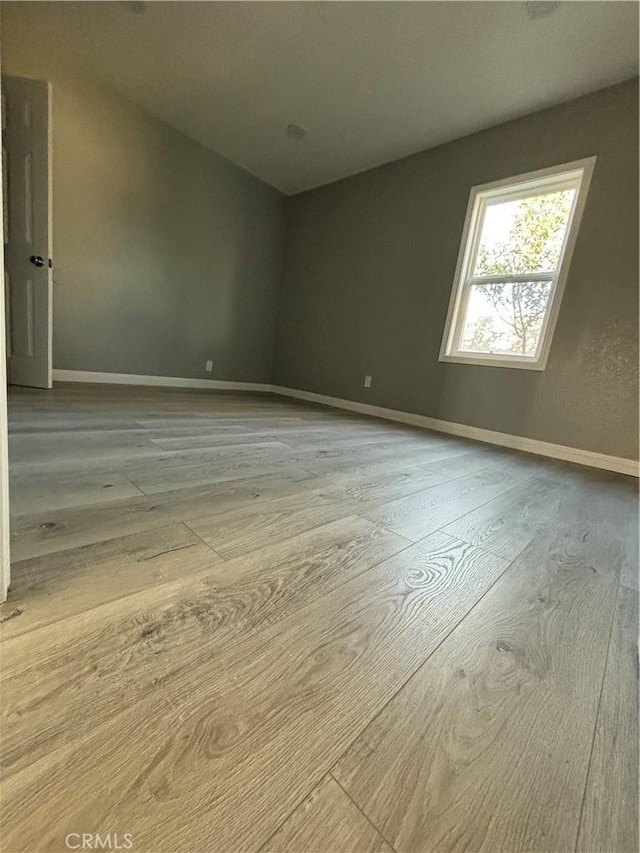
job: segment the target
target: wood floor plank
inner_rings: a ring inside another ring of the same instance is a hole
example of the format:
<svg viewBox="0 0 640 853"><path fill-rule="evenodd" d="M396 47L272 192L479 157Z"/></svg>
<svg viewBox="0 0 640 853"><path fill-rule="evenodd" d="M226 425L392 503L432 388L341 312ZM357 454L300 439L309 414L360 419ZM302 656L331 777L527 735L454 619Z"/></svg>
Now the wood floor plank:
<svg viewBox="0 0 640 853"><path fill-rule="evenodd" d="M391 501L421 493L445 482L444 478L432 472L425 472L418 468L408 474L393 472L375 477L348 477L340 481L331 480L327 477L319 477L318 484L313 486L313 491L335 505L343 507L345 512L360 513L379 505L385 505Z"/></svg>
<svg viewBox="0 0 640 853"><path fill-rule="evenodd" d="M389 489L394 486L398 486L399 497L427 488L447 482L445 477L434 472L423 465L416 465L395 468L386 465L363 471L358 468L348 468L325 475L326 479L348 490L355 489L357 493L368 494L381 486L385 487L385 496L390 493ZM395 498L386 497L387 501Z"/></svg>
<svg viewBox="0 0 640 853"><path fill-rule="evenodd" d="M53 475L32 470L30 473L21 475L14 471L10 484L10 510L12 518L23 515L90 504L139 496L142 492L127 477L120 473L96 473L89 471L61 475L58 471Z"/></svg>
<svg viewBox="0 0 640 853"><path fill-rule="evenodd" d="M285 445L278 441L270 441L259 444L226 446L215 448L200 448L174 452L164 451L159 455L142 459L136 458L126 458L119 461L118 470L132 480L155 473L160 476L171 469L186 469L195 465L211 466L212 470L236 464L265 464L277 464L281 467L292 467L288 462L289 454ZM95 462L92 467L95 471Z"/></svg>
<svg viewBox="0 0 640 853"><path fill-rule="evenodd" d="M630 647L632 588L638 581L636 480L287 398L231 392L58 384L52 390L10 389L14 586L0 611L1 847L13 853L64 849L66 831L132 832L137 853L237 853L298 848L301 853L341 853L362 849L427 853L564 853L574 848L582 815L578 851L617 853L634 844L637 709ZM614 619L617 586L622 596Z"/></svg>
<svg viewBox="0 0 640 853"><path fill-rule="evenodd" d="M403 467L411 465L419 465L445 458L451 458L457 455L463 455L465 451L459 446L442 443L429 446L423 449L390 445L362 448L356 447L339 449L335 451L323 450L309 451L304 446L297 450L291 449L288 458L308 470L324 475L340 472L346 468L357 469L364 473L380 465Z"/></svg>
<svg viewBox="0 0 640 853"><path fill-rule="evenodd" d="M12 527L12 554L14 559L20 560L94 543L121 535L139 532L180 522L187 518L203 517L223 506L227 509L250 502L303 492L315 485L316 475L284 468L277 474L176 490L81 508L66 509L18 517Z"/></svg>
<svg viewBox="0 0 640 853"><path fill-rule="evenodd" d="M283 426L302 427L307 420L302 415L296 416L287 416L273 410L269 413L262 412L244 415L238 410L226 416L222 416L211 413L204 415L194 411L189 407L173 414L162 414L142 416L136 416L136 424L153 434L154 431L173 432L175 437L191 434L195 431L207 432L230 431L256 424L266 428L272 423L272 428L276 430Z"/></svg>
<svg viewBox="0 0 640 853"><path fill-rule="evenodd" d="M59 849L61 839L77 825L104 826L133 833L137 851L199 851L215 837L219 850L254 850L266 842L299 801L299 791L313 788L358 732L443 639L508 564L499 558L440 534L360 574L328 594L291 614L287 619L212 654L212 659L162 684L145 703L113 717L80 742L59 749L5 780L1 802L5 843L14 851ZM123 733L136 729L138 749L134 758ZM82 798L70 796L70 790L83 790ZM29 825L22 820L26 808L30 815Z"/></svg>
<svg viewBox="0 0 640 853"><path fill-rule="evenodd" d="M0 641L45 625L100 606L107 602L184 577L190 577L221 561L220 557L186 526L180 524L105 541L71 550L49 554L12 564L11 617L0 623Z"/></svg>
<svg viewBox="0 0 640 853"><path fill-rule="evenodd" d="M455 442L443 438L437 444L422 431L408 432L398 429L380 429L373 431L369 430L363 431L358 428L354 428L347 430L336 428L317 431L311 434L307 431L301 432L293 432L285 431L281 433L281 440L289 446L296 447L302 444L310 451L326 451L337 447L342 448L365 446L370 449L376 446L395 447L403 452L412 450L433 452L435 446L450 447L455 446Z"/></svg>
<svg viewBox="0 0 640 853"><path fill-rule="evenodd" d="M140 432L141 426L134 420L116 417L111 417L103 411L99 416L88 416L78 413L74 415L67 412L60 415L51 415L44 417L37 417L32 407L29 407L23 416L19 417L15 414L15 409L11 412L8 425L10 435L36 436L42 434L74 433L80 430L87 432L92 431L98 434L116 431Z"/></svg>
<svg viewBox="0 0 640 853"><path fill-rule="evenodd" d="M82 448L76 455L70 448L64 448L62 452L43 452L35 456L25 451L18 456L14 454L10 459L10 471L21 473L32 473L42 471L67 471L86 470L98 473L124 472L123 465L129 462L138 462L142 459L147 461L153 458L162 459L166 452L149 442L140 448L132 444L108 448L104 452L87 447Z"/></svg>
<svg viewBox="0 0 640 853"><path fill-rule="evenodd" d="M637 813L639 788L638 783L638 597L636 592L621 585L619 592L608 656L577 846L578 853L633 853L640 848Z"/></svg>
<svg viewBox="0 0 640 853"><path fill-rule="evenodd" d="M464 850L492 853L568 851L574 848L621 561L620 543L609 537L599 537L596 499L590 502L591 521L575 520L582 497L570 496L556 524L539 532L531 544L438 650L365 731L332 771L342 786L397 851Z"/></svg>
<svg viewBox="0 0 640 853"><path fill-rule="evenodd" d="M234 431L229 433L221 434L188 435L177 438L157 438L152 440L153 444L165 450L171 451L195 448L228 446L247 444L259 444L271 440L273 435L272 431L254 432Z"/></svg>
<svg viewBox="0 0 640 853"><path fill-rule="evenodd" d="M637 497L634 497L628 510L629 518L628 524L624 538L624 550L623 563L621 573L621 584L637 592L640 588L640 560L639 551L640 529Z"/></svg>
<svg viewBox="0 0 640 853"><path fill-rule="evenodd" d="M168 437L154 438L154 443L166 450L177 450L237 443L259 443L269 440L277 429L279 440L288 445L298 446L302 441L310 452L339 448L358 447L364 445L393 445L399 447L424 447L428 441L423 436L405 435L398 431L366 431L356 430L345 435L338 430L291 430L273 425L260 432L246 431L233 434L184 434L179 437Z"/></svg>
<svg viewBox="0 0 640 853"><path fill-rule="evenodd" d="M87 433L81 438L75 433L39 436L34 440L34 436L18 435L9 436L9 455L10 463L27 465L32 467L46 463L54 454L58 459L62 458L77 459L81 457L92 459L97 456L111 458L116 457L123 453L138 457L148 455L158 455L158 447L142 435L96 435Z"/></svg>
<svg viewBox="0 0 640 853"><path fill-rule="evenodd" d="M444 454L439 458L424 463L423 467L445 477L447 479L455 479L477 473L496 465L503 464L508 458L506 454L490 449L476 449L466 446L464 452L453 455Z"/></svg>
<svg viewBox="0 0 640 853"><path fill-rule="evenodd" d="M340 434L340 429L335 425L317 425L313 422L308 423L302 418L280 417L274 412L271 417L260 416L256 417L213 419L203 423L192 418L182 418L157 424L147 421L145 428L147 436L152 439L196 437L213 437L217 435L234 433L251 434L268 432L272 434L277 434L280 439L292 436L297 437L301 440L308 440L309 436L317 434L324 435L329 433ZM370 430L365 433L354 427L353 434L370 434Z"/></svg>
<svg viewBox="0 0 640 853"><path fill-rule="evenodd" d="M301 460L300 465L306 469L335 482L339 482L351 479L355 482L366 481L376 482L380 479L384 479L397 472L429 472L441 477L446 481L456 477L448 477L433 469L432 465L433 459L440 460L457 458L450 455L456 453L460 456L468 456L469 452L462 454L459 450L451 449L435 449L420 455L420 459L416 459L412 453L408 456L400 452L390 462L388 458L374 459L363 457L344 460L338 463L334 460L318 458Z"/></svg>
<svg viewBox="0 0 640 853"><path fill-rule="evenodd" d="M264 463L245 458L229 461L219 459L202 463L167 466L137 466L137 470L127 475L129 479L143 494L153 494L175 489L182 489L202 485L219 483L267 475L276 475L284 468L280 461Z"/></svg>
<svg viewBox="0 0 640 853"><path fill-rule="evenodd" d="M320 850L336 853L393 853L391 848L351 801L332 777L326 776L261 850L260 853L309 853Z"/></svg>
<svg viewBox="0 0 640 853"><path fill-rule="evenodd" d="M553 481L542 476L534 477L523 484L509 490L498 497L463 515L443 528L444 532L471 544L475 544L510 560L515 559L532 539L541 525L550 521L557 513L562 502L563 493Z"/></svg>
<svg viewBox="0 0 640 853"><path fill-rule="evenodd" d="M443 526L520 484L527 475L526 469L510 465L506 467L495 467L483 472L454 480L407 497L398 499L363 512L363 516L413 541L418 541Z"/></svg>
<svg viewBox="0 0 640 853"><path fill-rule="evenodd" d="M231 559L288 539L351 514L342 503L325 501L320 495L310 492L304 495L295 495L241 507L237 509L211 515L205 518L185 519L188 526L225 559Z"/></svg>
<svg viewBox="0 0 640 853"><path fill-rule="evenodd" d="M3 774L9 774L102 723L114 714L151 695L161 685L191 672L200 664L219 660L225 650L265 627L274 625L302 606L322 596L407 546L407 542L358 518L347 518L273 545L240 560L209 564L182 576L176 570L183 553L174 553L173 580L29 633L24 637L2 643L4 663L1 674L3 738L0 751ZM82 701L83 715L78 719L75 703ZM74 653L81 641L82 656Z"/></svg>

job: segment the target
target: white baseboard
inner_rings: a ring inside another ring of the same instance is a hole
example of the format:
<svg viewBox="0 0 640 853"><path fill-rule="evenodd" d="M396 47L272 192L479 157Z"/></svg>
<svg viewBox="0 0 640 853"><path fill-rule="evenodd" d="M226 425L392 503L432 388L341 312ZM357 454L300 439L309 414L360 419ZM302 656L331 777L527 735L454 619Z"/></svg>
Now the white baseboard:
<svg viewBox="0 0 640 853"><path fill-rule="evenodd" d="M53 369L53 381L203 389L271 393L277 394L436 431L539 455L637 477L639 476L639 463L635 460L617 457L452 422L315 393L266 383L257 383L111 373Z"/></svg>
<svg viewBox="0 0 640 853"><path fill-rule="evenodd" d="M635 460L617 457L485 429L362 403L332 397L310 392L275 385L271 387L274 393L303 400L428 429L535 454L637 477L639 476L639 463Z"/></svg>
<svg viewBox="0 0 640 853"><path fill-rule="evenodd" d="M252 392L271 392L271 385L267 383L238 382L212 379L198 379L145 375L53 369L53 381L144 386L171 387Z"/></svg>

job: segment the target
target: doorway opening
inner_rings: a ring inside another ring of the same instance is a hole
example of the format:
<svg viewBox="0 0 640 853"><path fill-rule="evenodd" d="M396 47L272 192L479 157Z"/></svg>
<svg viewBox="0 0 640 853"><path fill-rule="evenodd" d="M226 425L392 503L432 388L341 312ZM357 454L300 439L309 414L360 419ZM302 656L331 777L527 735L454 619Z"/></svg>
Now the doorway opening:
<svg viewBox="0 0 640 853"><path fill-rule="evenodd" d="M8 427L6 385L18 385L46 389L52 388L52 106L51 85L46 81L2 75L2 100L0 113L2 117L2 227L4 243L3 261L0 265L0 285L5 290L0 312L0 353L4 347L6 355L0 375L0 603L6 599L10 584L9 515Z"/></svg>

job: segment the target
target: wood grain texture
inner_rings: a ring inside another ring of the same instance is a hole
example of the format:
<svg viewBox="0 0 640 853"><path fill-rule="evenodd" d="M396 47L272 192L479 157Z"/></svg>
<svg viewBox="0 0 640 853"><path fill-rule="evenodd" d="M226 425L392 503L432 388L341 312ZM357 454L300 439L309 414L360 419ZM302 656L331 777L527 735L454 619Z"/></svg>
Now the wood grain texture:
<svg viewBox="0 0 640 853"><path fill-rule="evenodd" d="M454 455L443 454L439 457L424 463L424 468L432 471L449 479L455 479L482 471L501 461L512 457L508 452L491 448L471 449L467 447L465 452Z"/></svg>
<svg viewBox="0 0 640 853"><path fill-rule="evenodd" d="M46 555L15 563L12 568L12 612L21 611L12 618L0 623L0 639L5 639L88 610L92 610L110 601L196 574L221 561L220 557L184 524L171 526Z"/></svg>
<svg viewBox="0 0 640 853"><path fill-rule="evenodd" d="M451 458L456 455L465 455L464 449L441 443L434 442L433 444L425 443L422 448L414 447L410 448L396 447L391 444L372 446L357 446L332 450L322 450L292 449L289 458L306 469L322 475L329 475L343 470L347 467L354 468L359 467L361 471L366 472L373 466L383 465L404 467L416 465L443 458Z"/></svg>
<svg viewBox="0 0 640 853"><path fill-rule="evenodd" d="M10 499L12 517L60 509L110 501L139 496L141 492L124 474L116 473L75 472L66 475L56 472L52 474L39 471L21 475L14 471L12 475Z"/></svg>
<svg viewBox="0 0 640 853"><path fill-rule="evenodd" d="M190 488L196 486L228 482L249 477L258 477L278 474L284 466L277 461L261 464L255 457L247 459L229 459L222 462L218 459L194 464L181 464L170 466L146 466L144 470L138 472L134 470L128 474L129 479L139 491L145 494L153 494L175 489Z"/></svg>
<svg viewBox="0 0 640 853"><path fill-rule="evenodd" d="M610 840L616 853L632 842L635 701L629 679L630 587L637 576L637 487L629 479L291 400L255 395L170 389L70 385L43 392L24 389L11 393L14 588L0 611L0 847L13 853L63 849L66 832L132 832L139 853L282 851L333 853L353 850L524 853L574 850L582 808L581 852ZM623 601L613 616L620 578Z"/></svg>
<svg viewBox="0 0 640 853"><path fill-rule="evenodd" d="M67 509L18 517L12 527L12 553L16 559L23 559L96 542L127 533L139 532L181 521L186 517L195 518L206 516L221 507L228 508L263 499L301 492L315 484L315 475L283 468L279 474L245 478L234 481L164 492L158 495L143 496L81 508Z"/></svg>
<svg viewBox="0 0 640 853"><path fill-rule="evenodd" d="M76 460L80 458L92 459L98 456L109 459L116 458L123 453L136 457L153 456L159 454L159 449L143 435L113 434L103 432L99 434L94 433L79 435L74 433L50 434L41 434L36 443L30 435L10 435L9 452L10 463L27 465L31 468L45 464L54 455L59 459Z"/></svg>
<svg viewBox="0 0 640 853"><path fill-rule="evenodd" d="M325 479L335 484L338 488L325 490L325 494L331 494L336 499L341 498L377 504L383 503L413 494L448 481L444 477L420 465L389 470L387 466L363 472L357 469L355 471L348 468L324 475Z"/></svg>
<svg viewBox="0 0 640 853"><path fill-rule="evenodd" d="M631 503L629 510L629 520L624 540L625 547L621 575L621 584L637 592L640 588L640 573L639 542L640 538L639 523L638 503L637 497Z"/></svg>
<svg viewBox="0 0 640 853"><path fill-rule="evenodd" d="M277 624L290 613L407 546L403 540L358 518L347 518L271 546L240 560L208 564L181 577L175 562L174 580L163 584L32 632L24 640L2 644L3 653L7 656L0 682L5 698L2 708L3 738L0 755L5 774L83 734L112 715L153 694L159 685L213 661L237 640L246 639L264 626ZM82 718L76 718L75 702L84 696ZM73 654L81 637L83 656Z"/></svg>
<svg viewBox="0 0 640 853"><path fill-rule="evenodd" d="M296 495L259 503L255 503L202 519L187 519L187 524L199 537L227 560L268 546L274 542L282 542L299 534L344 517L345 511L342 503L337 504L326 500L320 495L310 492L304 495Z"/></svg>
<svg viewBox="0 0 640 853"><path fill-rule="evenodd" d="M331 776L326 776L283 825L261 849L260 853L308 853L319 848L318 844L322 843L322 849L336 853L394 853L389 846L373 826L357 808Z"/></svg>
<svg viewBox="0 0 640 853"><path fill-rule="evenodd" d="M515 466L508 465L507 467L493 467L487 472L483 472L458 479L417 493L413 495L388 502L372 510L366 510L363 514L371 520L413 541L418 541L438 529L519 484L527 476Z"/></svg>
<svg viewBox="0 0 640 853"><path fill-rule="evenodd" d="M640 847L638 829L638 699L638 597L636 592L621 586L618 597L601 698L580 827L577 849L581 853L635 853Z"/></svg>
<svg viewBox="0 0 640 853"><path fill-rule="evenodd" d="M493 588L363 734L332 770L338 781L397 851L452 850L497 851L568 851L574 849L621 562L620 544L597 527L598 509L594 493L567 500L554 525L540 531L529 546ZM590 520L573 520L589 512Z"/></svg>
<svg viewBox="0 0 640 853"><path fill-rule="evenodd" d="M226 433L206 434L167 438L152 438L153 444L165 450L186 450L194 448L198 449L210 447L259 444L269 440L271 433L267 432L243 432L235 430Z"/></svg>
<svg viewBox="0 0 640 853"><path fill-rule="evenodd" d="M440 534L427 546L413 546L359 575L280 621L211 653L211 657L167 680L147 700L108 720L85 739L57 749L4 781L2 799L4 836L11 849L56 849L71 827L87 821L100 826L117 815L119 828L133 827L137 849L163 851L201 849L214 831L220 849L254 849L264 843L297 804L301 786L314 787L359 731L406 680L506 567L503 560ZM88 782L99 774L107 780L117 773L118 787L108 796ZM123 733L136 727L138 751L133 762ZM20 816L25 802L30 809L33 830L26 829ZM70 803L70 785L88 793Z"/></svg>
<svg viewBox="0 0 640 853"><path fill-rule="evenodd" d="M557 483L543 477L534 477L464 515L444 527L443 531L464 541L481 546L485 549L511 560L515 559L531 540L541 525L548 524L558 511L562 500L562 493L557 487Z"/></svg>

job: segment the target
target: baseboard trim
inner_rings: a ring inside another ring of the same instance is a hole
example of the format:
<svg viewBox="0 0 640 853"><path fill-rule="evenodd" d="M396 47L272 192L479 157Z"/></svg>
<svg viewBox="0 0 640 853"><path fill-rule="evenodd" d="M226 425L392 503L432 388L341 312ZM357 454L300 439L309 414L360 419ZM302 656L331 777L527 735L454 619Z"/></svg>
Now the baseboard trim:
<svg viewBox="0 0 640 853"><path fill-rule="evenodd" d="M584 450L429 417L292 388L264 383L241 382L157 376L53 369L53 381L87 383L166 387L272 393L349 411L432 430L521 451L636 477L640 476L639 463L634 460Z"/></svg>
<svg viewBox="0 0 640 853"><path fill-rule="evenodd" d="M275 385L270 387L273 393L388 420L394 421L466 438L552 458L632 476L639 477L639 463L634 460L617 457L485 429L395 410L305 391Z"/></svg>
<svg viewBox="0 0 640 853"><path fill-rule="evenodd" d="M165 387L254 392L271 392L271 385L267 383L235 382L234 381L198 379L160 376L83 371L59 369L53 369L53 382L69 382L124 385Z"/></svg>

